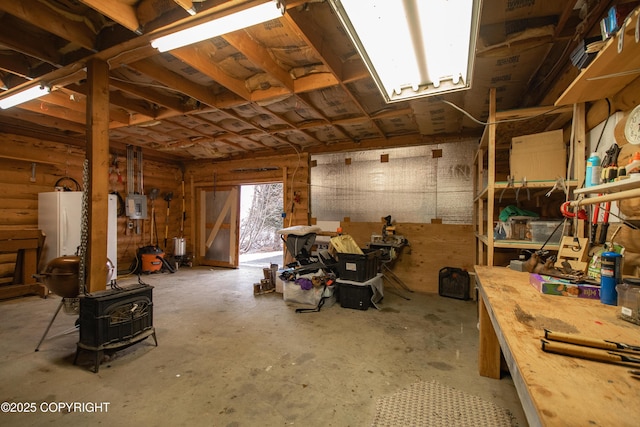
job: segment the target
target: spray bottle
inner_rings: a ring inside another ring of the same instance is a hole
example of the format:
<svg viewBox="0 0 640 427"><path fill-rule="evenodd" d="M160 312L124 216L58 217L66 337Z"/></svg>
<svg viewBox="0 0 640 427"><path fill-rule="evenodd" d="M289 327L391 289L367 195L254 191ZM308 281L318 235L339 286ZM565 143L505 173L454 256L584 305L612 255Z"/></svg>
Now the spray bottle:
<svg viewBox="0 0 640 427"><path fill-rule="evenodd" d="M600 168L601 161L599 156L597 152L592 152L587 160L586 167L585 187L589 187L600 184L601 171Z"/></svg>

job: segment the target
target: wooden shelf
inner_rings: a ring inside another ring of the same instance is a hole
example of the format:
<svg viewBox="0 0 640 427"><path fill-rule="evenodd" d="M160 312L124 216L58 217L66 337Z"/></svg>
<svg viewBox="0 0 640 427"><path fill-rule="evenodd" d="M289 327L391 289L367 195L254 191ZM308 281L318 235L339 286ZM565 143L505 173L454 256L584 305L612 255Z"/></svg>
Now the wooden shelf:
<svg viewBox="0 0 640 427"><path fill-rule="evenodd" d="M635 42L635 33L640 13L640 7L637 7L629 16L618 33L609 40L588 67L584 69L559 98L554 104L558 106L600 100L611 96L617 93L634 80L640 76L640 43ZM618 45L621 38L623 39L622 51L618 53Z"/></svg>
<svg viewBox="0 0 640 427"><path fill-rule="evenodd" d="M640 187L640 174L632 174L630 178L619 181L592 186L578 189L573 192L576 194L606 194L620 192L628 190L639 189Z"/></svg>
<svg viewBox="0 0 640 427"><path fill-rule="evenodd" d="M585 150L584 143L586 139L584 126L585 112L584 104L556 107L542 107L496 112L496 89L490 88L489 117L475 156L473 173L474 179L473 187L475 192L473 225L476 243L475 262L479 265L483 264L494 265L494 253L496 249L516 250L520 249L539 250L544 243L518 240L495 240L493 235L494 221L500 202L516 201L520 198L542 199L549 190L562 192L563 188L554 189L558 180L546 180L526 181L526 187L522 180L513 182L495 181L497 164L496 159L497 146L496 135L498 124L507 120L534 118L543 115L554 115L571 113L572 124L575 137L572 142L575 151L581 156ZM582 162L575 162L570 176L579 177L584 176L584 166ZM578 180L565 180L564 184L568 190L575 190L579 184ZM556 251L560 248L560 244L546 244L545 249ZM577 228L580 234L583 227L579 224Z"/></svg>
<svg viewBox="0 0 640 427"><path fill-rule="evenodd" d="M544 242L536 242L521 240L497 240L493 239L493 248L518 249L528 249L537 250L541 248ZM487 246L489 243L489 238L485 235L477 235L476 233L476 238ZM559 244L555 243L548 243L545 247L545 249L552 250L559 250Z"/></svg>
<svg viewBox="0 0 640 427"><path fill-rule="evenodd" d="M510 188L514 190L520 189L522 191L526 191L526 188L533 189L552 189L557 181L547 180L540 180L538 181L527 181L526 187L522 187L522 181L514 181L513 186L510 187L508 182L504 181L496 181L494 185L494 190L501 190ZM484 187L475 197L474 200L482 199L486 199L488 194L488 187ZM568 188L573 188L577 186L578 182L575 180L564 181Z"/></svg>

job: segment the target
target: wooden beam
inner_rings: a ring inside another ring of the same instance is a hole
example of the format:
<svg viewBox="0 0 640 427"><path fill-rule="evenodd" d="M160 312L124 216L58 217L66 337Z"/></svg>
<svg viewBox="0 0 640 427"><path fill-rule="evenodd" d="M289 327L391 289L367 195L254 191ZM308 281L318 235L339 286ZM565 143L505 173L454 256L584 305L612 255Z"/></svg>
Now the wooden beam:
<svg viewBox="0 0 640 427"><path fill-rule="evenodd" d="M60 66L64 65L63 57L59 53L59 46L56 45L54 37L48 38L37 37L33 34L21 30L19 21L16 19L9 19L5 17L0 21L0 44L12 50L20 52L31 57L53 65Z"/></svg>
<svg viewBox="0 0 640 427"><path fill-rule="evenodd" d="M0 2L0 10L8 13L22 20L90 50L95 51L95 38L96 36L90 28L79 21L69 19L64 15L50 8L49 3L43 2L39 2L36 6L32 0L13 0L11 1Z"/></svg>
<svg viewBox="0 0 640 427"><path fill-rule="evenodd" d="M338 79L342 79L343 75L342 63L344 63L331 47L331 41L324 39L323 32L310 17L309 13L299 11L292 8L288 8L286 13L283 18L296 33L311 47L318 53L325 65L327 65Z"/></svg>
<svg viewBox="0 0 640 427"><path fill-rule="evenodd" d="M109 118L109 68L107 63L103 61L92 59L87 64L88 86L87 121L87 155L89 166L90 186L88 190L88 242L86 262L86 280L88 291L93 292L106 289L107 277L107 258L109 183Z"/></svg>
<svg viewBox="0 0 640 427"><path fill-rule="evenodd" d="M80 112L61 107L48 102L44 100L36 100L25 102L15 107L21 110L25 110L51 117L73 122L79 124L86 124L86 116L84 112Z"/></svg>
<svg viewBox="0 0 640 427"><path fill-rule="evenodd" d="M142 34L142 29L136 15L136 11L134 7L125 2L114 0L107 1L101 0L79 0L84 4L92 8L128 29L138 34Z"/></svg>
<svg viewBox="0 0 640 427"><path fill-rule="evenodd" d="M32 112L18 107L5 110L0 112L0 117L7 119L10 119L12 124L19 122L25 124L28 122L32 123L34 127L50 128L62 131L66 131L80 135L84 135L86 128L83 123L81 124L64 119L60 119L52 116L46 116L37 111ZM48 133L52 134L54 132L50 131ZM6 122L3 126L7 126Z"/></svg>
<svg viewBox="0 0 640 427"><path fill-rule="evenodd" d="M216 106L216 96L212 94L208 87L203 86L193 82L183 77L178 74L159 66L150 60L143 60L130 64L130 67L173 89L181 92L195 99L208 106Z"/></svg>
<svg viewBox="0 0 640 427"><path fill-rule="evenodd" d="M244 54L246 58L281 83L291 92L294 90L293 80L288 72L278 65L268 53L266 48L258 43L246 33L247 32L242 30L230 33L223 36L225 40L239 51Z"/></svg>
<svg viewBox="0 0 640 427"><path fill-rule="evenodd" d="M118 89L123 92L125 92L148 101L159 106L162 106L180 113L188 112L186 106L181 102L179 98L165 95L156 91L151 91L143 87L131 83L127 83L119 80L111 79L109 84L113 87Z"/></svg>
<svg viewBox="0 0 640 427"><path fill-rule="evenodd" d="M170 54L201 72L234 93L247 100L251 100L251 94L246 87L244 81L234 78L220 67L212 60L212 56L215 52L214 46L208 41L175 49Z"/></svg>

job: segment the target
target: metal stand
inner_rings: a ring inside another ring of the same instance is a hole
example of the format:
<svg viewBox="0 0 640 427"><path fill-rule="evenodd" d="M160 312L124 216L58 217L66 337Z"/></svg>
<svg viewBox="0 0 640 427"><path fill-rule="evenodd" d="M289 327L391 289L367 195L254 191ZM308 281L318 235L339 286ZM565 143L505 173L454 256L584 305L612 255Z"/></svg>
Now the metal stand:
<svg viewBox="0 0 640 427"><path fill-rule="evenodd" d="M56 318L64 303L64 298L62 298L54 314L47 327L36 348L35 347L35 352L38 352L41 345L45 339L52 325ZM55 335L49 338L53 338L70 333L78 329L78 324L72 328Z"/></svg>
<svg viewBox="0 0 640 427"><path fill-rule="evenodd" d="M383 279L386 279L388 282L396 287L400 287L406 291L413 292L397 275L396 276L386 264L382 264L381 270ZM398 293L394 292L395 294L408 301L411 299Z"/></svg>

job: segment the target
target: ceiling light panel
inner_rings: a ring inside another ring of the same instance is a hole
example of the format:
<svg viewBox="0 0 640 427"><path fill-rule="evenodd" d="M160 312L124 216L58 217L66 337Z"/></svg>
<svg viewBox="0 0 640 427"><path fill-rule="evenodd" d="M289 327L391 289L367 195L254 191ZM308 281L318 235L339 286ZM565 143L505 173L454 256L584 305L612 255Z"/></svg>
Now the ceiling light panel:
<svg viewBox="0 0 640 427"><path fill-rule="evenodd" d="M470 88L481 5L481 0L329 0L373 77L387 103Z"/></svg>

